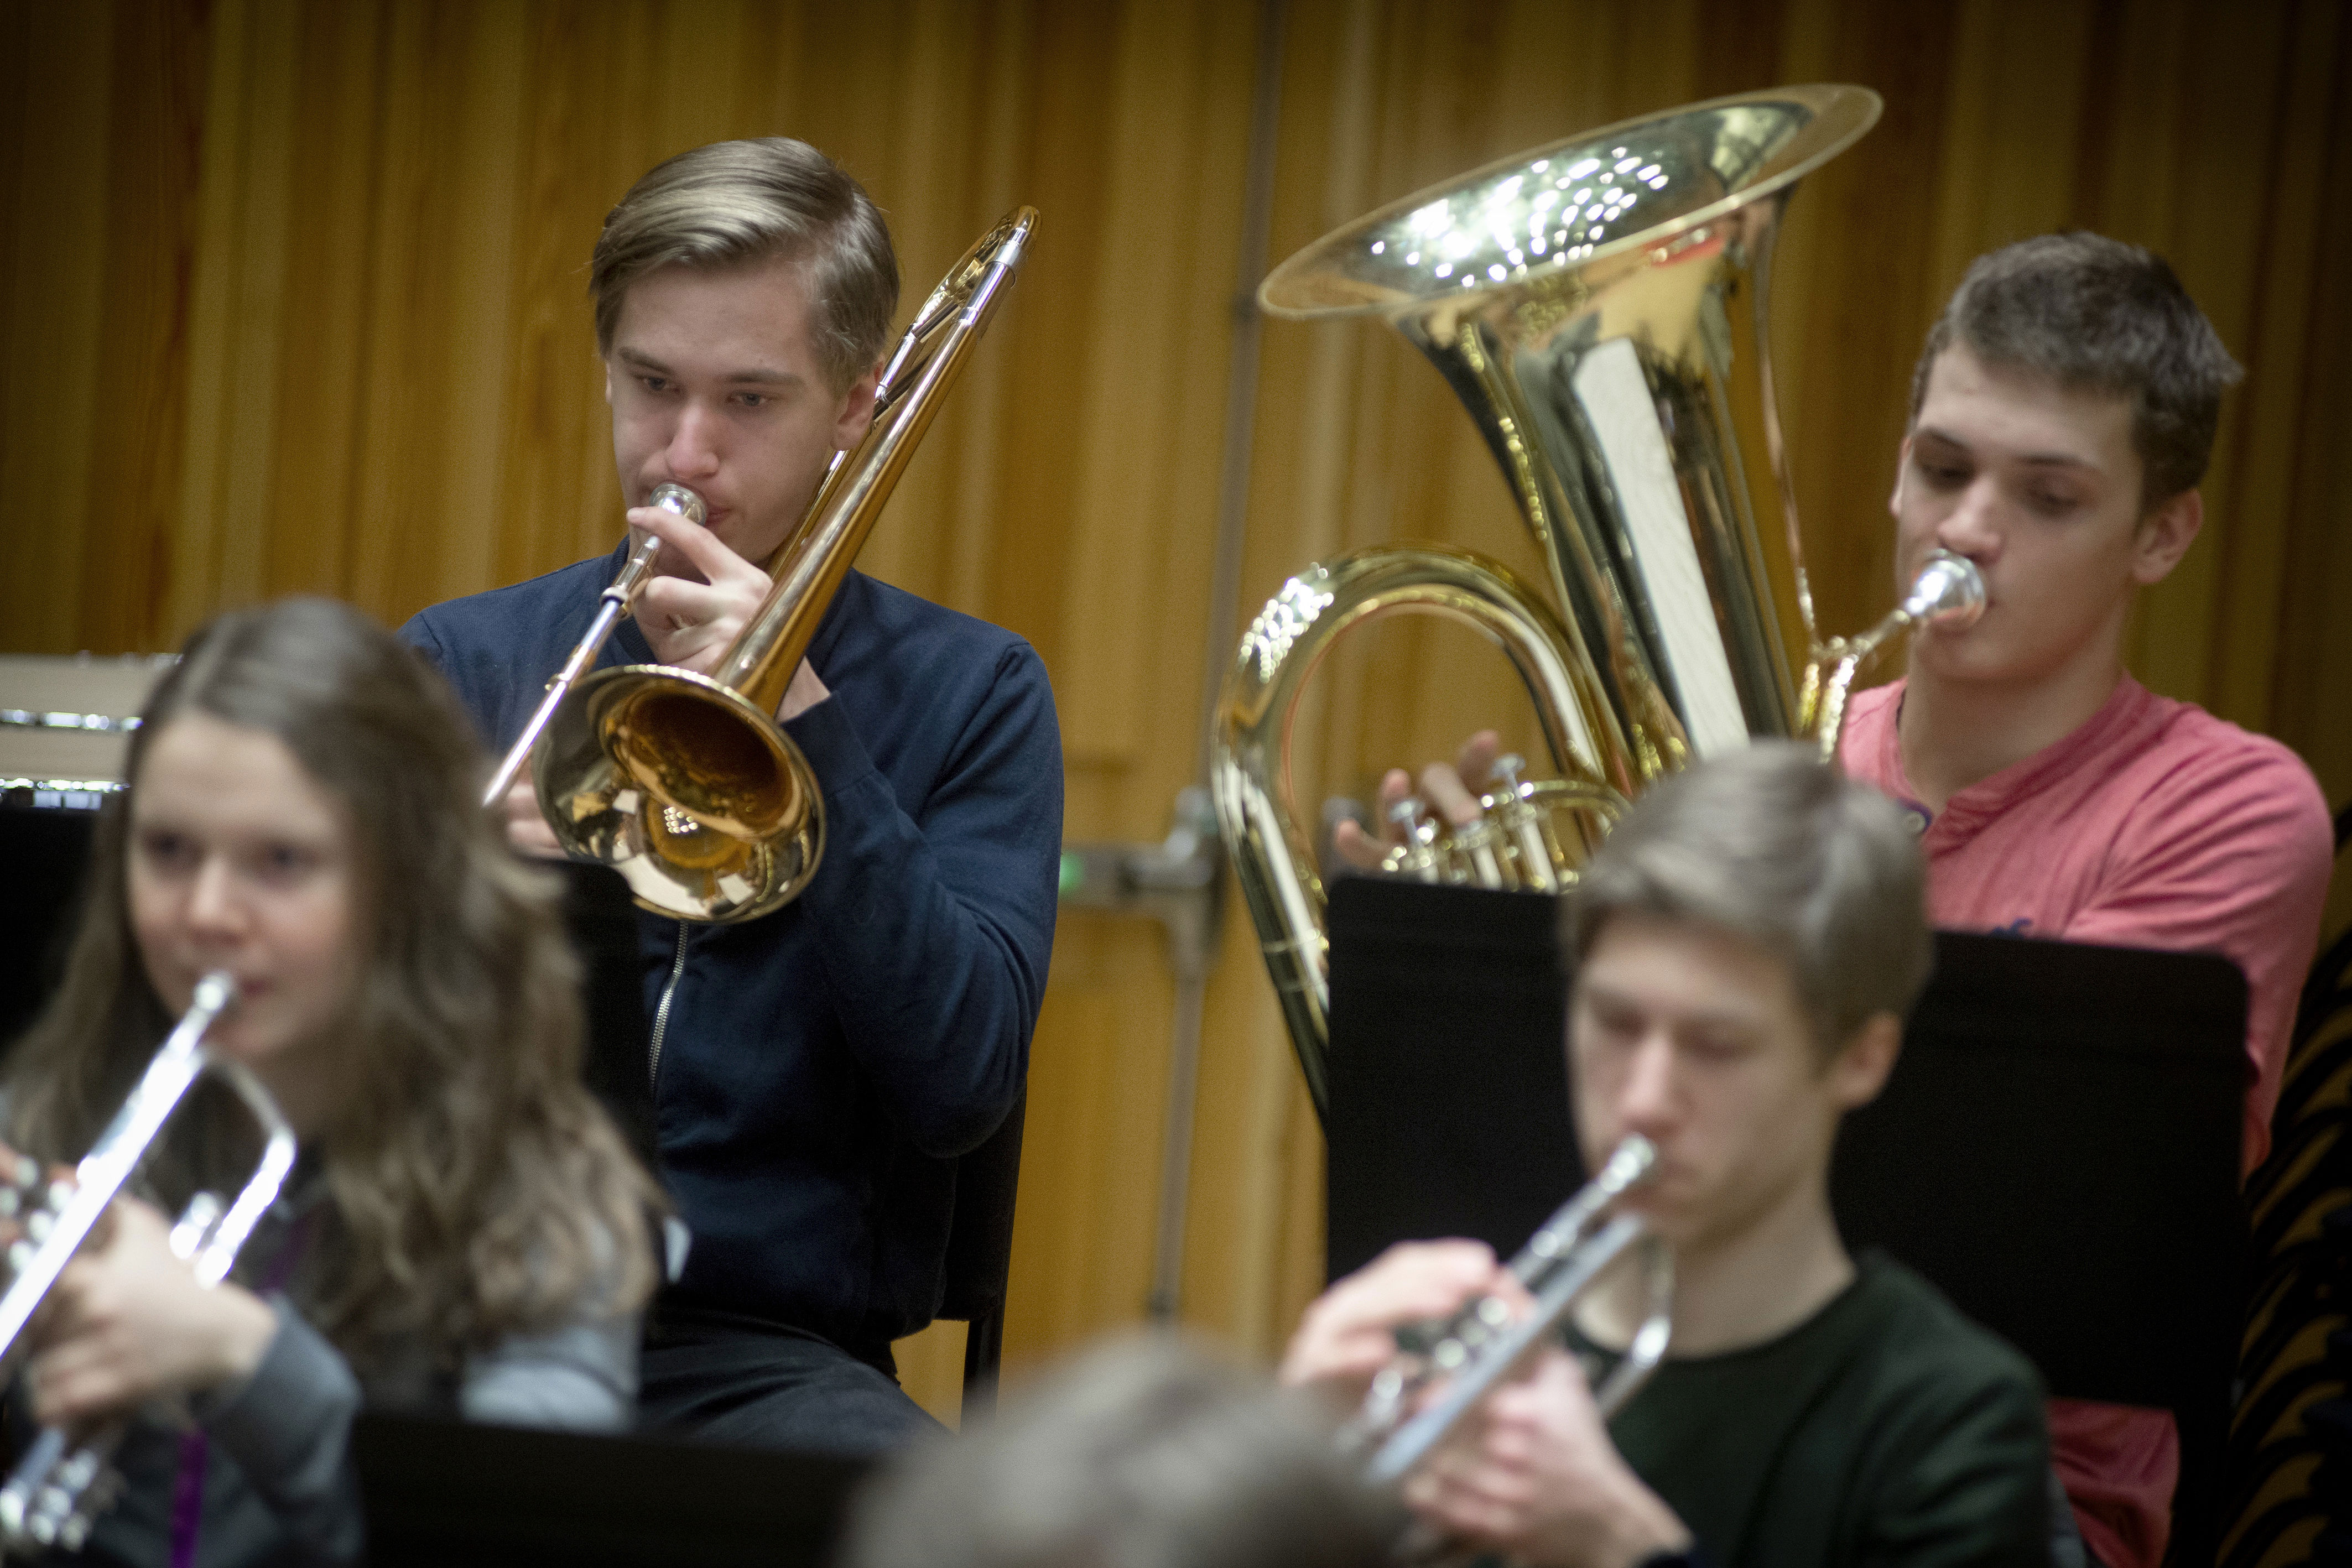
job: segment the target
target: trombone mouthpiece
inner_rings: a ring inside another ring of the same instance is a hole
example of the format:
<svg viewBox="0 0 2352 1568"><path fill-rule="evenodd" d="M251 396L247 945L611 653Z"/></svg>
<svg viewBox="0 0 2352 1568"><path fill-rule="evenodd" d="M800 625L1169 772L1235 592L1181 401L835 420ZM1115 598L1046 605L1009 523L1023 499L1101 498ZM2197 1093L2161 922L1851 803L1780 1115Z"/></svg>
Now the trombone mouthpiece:
<svg viewBox="0 0 2352 1568"><path fill-rule="evenodd" d="M648 505L673 512L698 525L704 525L706 521L706 506L701 497L690 489L679 485L667 483L656 487L648 498Z"/></svg>
<svg viewBox="0 0 2352 1568"><path fill-rule="evenodd" d="M1916 623L1935 625L1957 631L1972 624L1983 612L1988 597L1981 575L1971 561L1950 551L1935 551L1915 582L1902 607L1906 617Z"/></svg>

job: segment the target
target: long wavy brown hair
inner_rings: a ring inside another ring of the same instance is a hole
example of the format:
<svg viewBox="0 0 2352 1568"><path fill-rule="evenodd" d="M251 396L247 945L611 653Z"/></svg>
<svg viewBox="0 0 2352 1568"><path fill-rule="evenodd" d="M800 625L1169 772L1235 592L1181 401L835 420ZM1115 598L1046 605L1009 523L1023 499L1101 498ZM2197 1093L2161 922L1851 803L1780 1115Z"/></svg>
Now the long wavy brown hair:
<svg viewBox="0 0 2352 1568"><path fill-rule="evenodd" d="M654 1287L646 1217L662 1200L582 1081L583 1023L576 964L559 923L555 881L518 860L476 800L484 769L467 719L437 674L380 626L333 601L294 599L220 617L196 634L152 696L131 747L127 777L134 792L153 738L182 713L200 712L276 737L314 782L346 805L356 841L361 965L344 1022L354 1090L311 1141L332 1219L315 1232L304 1272L312 1320L362 1368L420 1334L445 1364L512 1333L548 1328L579 1313L634 1311ZM5 1074L7 1141L43 1160L76 1160L90 1145L174 1022L152 988L131 927L126 888L127 800L119 795L100 812L79 919L59 990L12 1053ZM211 1178L246 1135L209 1104L156 1178L158 1190Z"/></svg>

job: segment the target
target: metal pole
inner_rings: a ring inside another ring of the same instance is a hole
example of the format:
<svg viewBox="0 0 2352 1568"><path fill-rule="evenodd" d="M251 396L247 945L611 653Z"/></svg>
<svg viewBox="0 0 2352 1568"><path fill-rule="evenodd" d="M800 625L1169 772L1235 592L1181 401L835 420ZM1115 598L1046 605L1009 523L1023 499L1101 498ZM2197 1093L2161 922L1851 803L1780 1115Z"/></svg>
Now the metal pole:
<svg viewBox="0 0 2352 1568"><path fill-rule="evenodd" d="M1260 318L1255 292L1267 267L1286 0L1261 0L1242 233L1235 287L1216 543L1196 739L1195 779L1203 787L1208 782L1217 704L1235 643L1259 364ZM1185 954L1178 926L1169 927L1176 978L1156 1242L1149 1312L1155 1322L1173 1322L1179 1312L1198 1072L1208 968L1213 956L1214 919L1200 926L1197 956Z"/></svg>

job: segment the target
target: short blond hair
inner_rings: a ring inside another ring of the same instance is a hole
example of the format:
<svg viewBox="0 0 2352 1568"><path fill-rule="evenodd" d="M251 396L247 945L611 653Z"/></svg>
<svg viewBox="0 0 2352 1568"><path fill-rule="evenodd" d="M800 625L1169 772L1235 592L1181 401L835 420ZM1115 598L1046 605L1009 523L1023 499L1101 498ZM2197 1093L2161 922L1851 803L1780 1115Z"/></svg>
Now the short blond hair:
<svg viewBox="0 0 2352 1568"><path fill-rule="evenodd" d="M862 185L823 152L795 139L771 137L709 144L670 157L642 176L607 216L592 257L590 283L599 354L608 354L627 288L648 273L666 267L727 267L784 259L799 264L811 294L816 351L837 392L844 391L879 361L897 307L900 277L887 224Z"/></svg>
<svg viewBox="0 0 2352 1568"><path fill-rule="evenodd" d="M1571 971L1591 952L1610 919L1627 913L1707 927L1746 941L1787 964L1819 1047L1827 1055L1841 1050L1866 1020L1880 1014L1906 1015L1926 983L1934 959L1921 853L1900 809L1887 797L1821 762L1811 746L1791 741L1765 741L1705 762L1654 787L1616 824L1562 905L1561 941Z"/></svg>

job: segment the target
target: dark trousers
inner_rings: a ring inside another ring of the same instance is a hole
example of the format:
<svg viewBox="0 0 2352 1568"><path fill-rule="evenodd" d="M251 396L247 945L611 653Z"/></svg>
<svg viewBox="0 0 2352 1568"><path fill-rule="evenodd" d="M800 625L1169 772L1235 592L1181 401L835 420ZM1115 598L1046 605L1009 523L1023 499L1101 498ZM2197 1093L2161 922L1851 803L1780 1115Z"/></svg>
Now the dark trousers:
<svg viewBox="0 0 2352 1568"><path fill-rule="evenodd" d="M815 1334L727 1312L657 1309L648 1327L640 1364L639 1420L644 1430L740 1445L865 1457L888 1451L939 1426L880 1368Z"/></svg>

